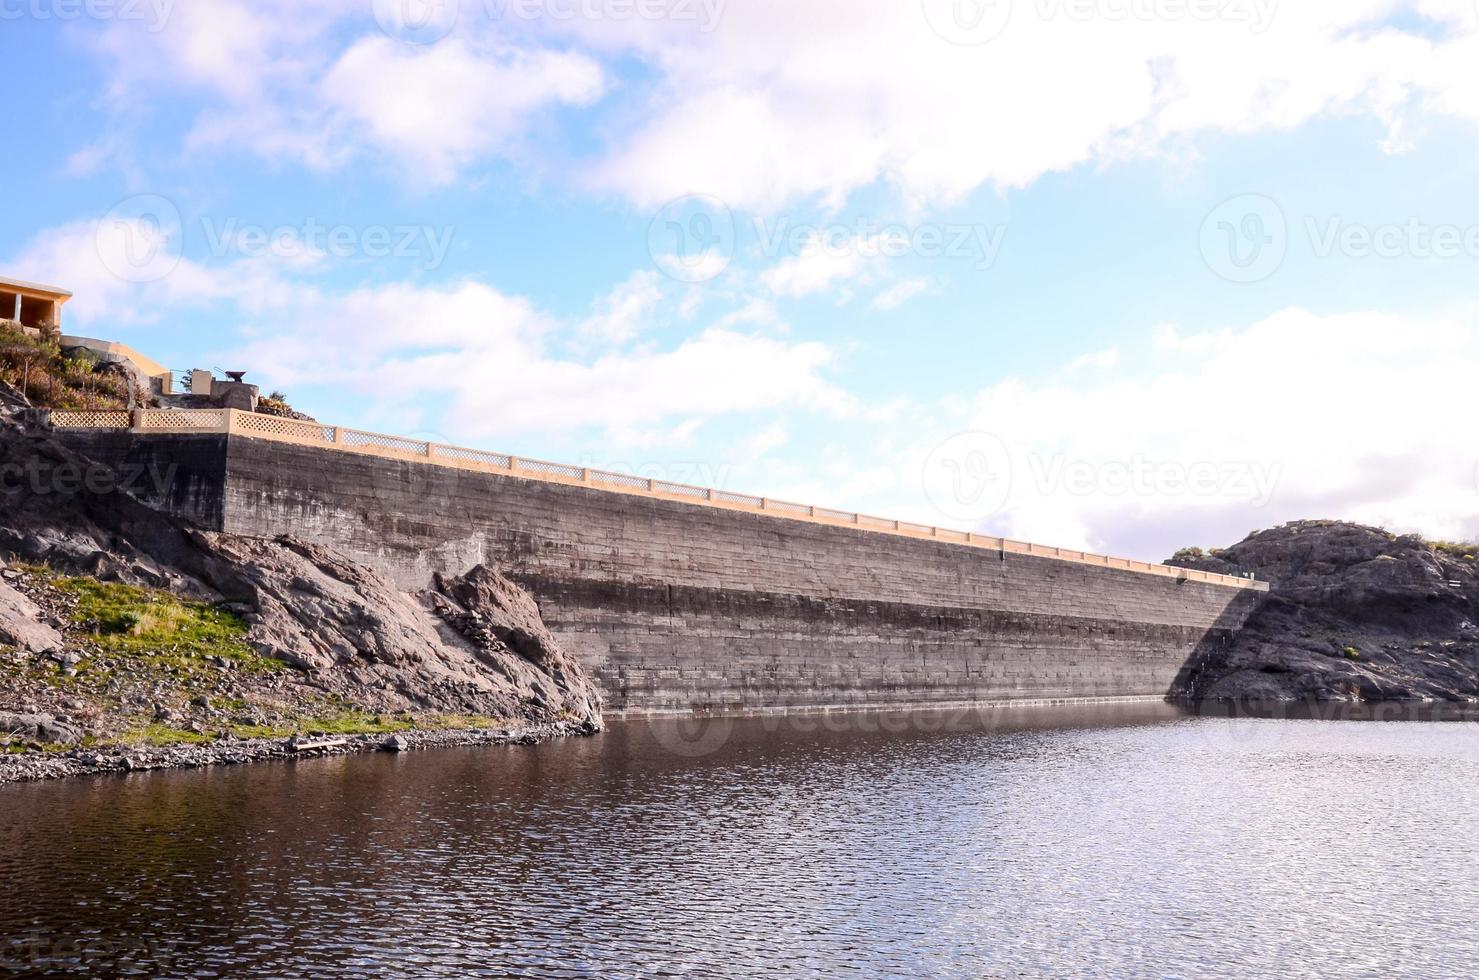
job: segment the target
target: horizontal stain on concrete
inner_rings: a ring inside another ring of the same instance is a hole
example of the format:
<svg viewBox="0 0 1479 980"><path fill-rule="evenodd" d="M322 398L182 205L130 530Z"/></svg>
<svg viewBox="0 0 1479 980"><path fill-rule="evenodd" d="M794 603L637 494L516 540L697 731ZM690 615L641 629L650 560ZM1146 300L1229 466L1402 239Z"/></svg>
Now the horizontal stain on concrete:
<svg viewBox="0 0 1479 980"><path fill-rule="evenodd" d="M878 707L1006 700L1149 697L1168 694L1194 654L1236 629L1262 594L1244 589L834 526L397 460L221 435L135 435L127 431L62 432L66 441L104 461L176 467L176 484L152 502L212 529L251 535L298 534L379 566L407 588L423 588L437 571L460 573L481 561L498 567L535 593L549 627L595 672L614 712L769 710L777 708Z"/></svg>

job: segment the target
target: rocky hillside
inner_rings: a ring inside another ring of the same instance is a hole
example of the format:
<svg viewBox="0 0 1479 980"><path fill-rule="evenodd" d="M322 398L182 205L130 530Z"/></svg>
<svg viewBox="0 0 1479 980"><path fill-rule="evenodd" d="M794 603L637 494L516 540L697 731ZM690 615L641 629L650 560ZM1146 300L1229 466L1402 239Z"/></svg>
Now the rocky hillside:
<svg viewBox="0 0 1479 980"><path fill-rule="evenodd" d="M590 732L600 725L600 697L576 660L565 653L545 627L532 598L492 568L478 566L416 594L406 593L373 570L309 542L286 537L270 541L195 531L113 489L105 469L59 444L18 409L0 410L0 754L122 751L130 746L194 745L242 739L281 739L304 734L388 733L451 728Z"/></svg>
<svg viewBox="0 0 1479 980"><path fill-rule="evenodd" d="M1170 559L1172 564L1226 573L1252 572L1271 583L1271 591L1230 646L1204 652L1186 695L1197 699L1375 701L1380 700L1479 701L1479 562L1469 546L1427 542L1413 535L1398 536L1378 528L1333 521L1302 521L1255 533L1236 545L1207 554L1191 548Z"/></svg>

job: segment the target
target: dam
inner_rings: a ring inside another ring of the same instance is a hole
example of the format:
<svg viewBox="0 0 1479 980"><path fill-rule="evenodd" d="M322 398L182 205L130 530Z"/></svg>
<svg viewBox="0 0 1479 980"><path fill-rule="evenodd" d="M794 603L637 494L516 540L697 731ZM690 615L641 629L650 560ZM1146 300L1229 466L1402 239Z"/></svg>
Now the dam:
<svg viewBox="0 0 1479 980"><path fill-rule="evenodd" d="M137 497L204 530L270 537L293 533L377 567L409 591L425 588L437 573L461 573L479 563L495 566L532 593L549 628L598 680L610 715L960 705L994 701L1151 700L1171 695L1198 654L1229 639L1268 588L1261 582L686 485L230 409L51 413L48 424L67 445L115 469L145 467L168 478L140 484Z"/></svg>

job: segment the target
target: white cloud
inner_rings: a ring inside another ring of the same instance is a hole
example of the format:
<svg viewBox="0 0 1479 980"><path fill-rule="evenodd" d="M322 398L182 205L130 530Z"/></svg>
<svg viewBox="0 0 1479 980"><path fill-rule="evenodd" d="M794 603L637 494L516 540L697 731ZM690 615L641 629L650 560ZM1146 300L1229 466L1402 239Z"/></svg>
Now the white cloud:
<svg viewBox="0 0 1479 980"><path fill-rule="evenodd" d="M183 138L189 149L243 149L266 158L295 160L317 170L335 169L368 152L390 162L416 186L446 184L475 162L510 154L541 111L560 106L589 104L605 90L604 72L596 60L579 52L552 50L528 41L516 44L479 30L426 47L401 43L380 33L369 16L371 4L347 5L329 0L193 0L174 4L161 25L125 17L104 24L95 43L112 65L108 96L118 125L133 125L155 105L186 95L202 107ZM126 156L126 139L115 130L74 152L72 164L80 173L98 169L107 158Z"/></svg>
<svg viewBox="0 0 1479 980"><path fill-rule="evenodd" d="M602 93L603 79L599 64L583 55L505 47L477 48L458 39L419 49L382 36L359 40L341 56L324 77L319 90L333 118L338 118L360 138L398 160L416 179L440 185L454 179L463 167L482 157L502 153L522 133L531 114L550 106L590 103Z"/></svg>
<svg viewBox="0 0 1479 980"><path fill-rule="evenodd" d="M268 288L270 276L265 266L246 263L227 268L210 268L179 256L179 224L147 221L136 215L74 222L38 233L20 252L6 261L6 268L25 278L56 284L75 293L64 309L67 325L133 325L155 323L173 311L226 299L244 299Z"/></svg>
<svg viewBox="0 0 1479 980"><path fill-rule="evenodd" d="M822 376L835 355L825 344L791 341L715 326L664 349L648 345L614 349L592 359L560 355L563 339L579 335L586 324L564 324L535 309L528 301L476 283L436 288L396 285L360 290L344 296L316 295L275 312L272 334L239 350L235 358L257 374L292 384L379 391L381 397L411 401L441 396L452 403L440 430L460 439L487 442L535 433L551 435L593 430L609 434L605 445L650 442L657 429L681 434L707 419L784 408L845 414L855 409L852 399ZM335 351L333 376L321 375L322 351Z"/></svg>
<svg viewBox="0 0 1479 980"><path fill-rule="evenodd" d="M1112 368L1119 362L1119 351L1114 348L1108 349L1079 356L1068 363L1063 370L1064 374L1074 374L1085 371L1096 370L1104 370Z"/></svg>
<svg viewBox="0 0 1479 980"><path fill-rule="evenodd" d="M1246 328L1183 338L1163 328L1156 343L1131 356L1121 355L1119 367L1065 380L1008 380L983 391L958 427L995 434L1010 448L1011 494L1002 510L981 517L985 527L1011 536L1100 551L1163 558L1181 544L1227 544L1253 529L1305 517L1344 518L1443 536L1470 537L1479 532L1478 451L1457 418L1428 392L1479 371L1479 317L1429 320L1371 311L1325 316L1290 308ZM920 446L911 465L920 473L929 446Z"/></svg>
<svg viewBox="0 0 1479 980"><path fill-rule="evenodd" d="M135 118L150 105L185 94L201 103L186 145L239 148L325 170L372 152L418 183L447 183L480 161L516 153L527 133L558 108L601 103L602 119L579 123L600 147L584 165L568 166L546 145L519 157L534 166L563 165L567 179L650 207L699 190L739 208L772 209L801 198L836 205L881 180L921 206L955 201L982 185L1013 188L1086 162L1173 151L1202 134L1293 129L1321 116L1363 114L1385 123L1391 149L1410 145L1430 117L1455 117L1479 123L1479 36L1471 5L1430 0L1312 0L1222 4L1231 12L1272 11L1266 30L1244 18L1110 17L1132 4L1018 0L1003 35L979 46L953 44L934 32L919 2L858 4L852 0L751 0L723 5L715 20L596 17L537 22L490 19L480 4L464 4L457 32L434 46L401 45L375 30L367 7L324 0L196 0L175 4L163 30L124 19L104 25L97 43L112 61L106 99L120 117ZM126 150L112 131L75 154L82 171ZM1392 26L1395 13L1414 9L1429 20L1423 30Z"/></svg>
<svg viewBox="0 0 1479 980"><path fill-rule="evenodd" d="M861 275L870 264L870 257L865 256L860 239L851 239L845 247L833 249L807 248L797 255L786 257L762 274L762 281L768 289L780 296L801 297L826 291L838 285L850 282Z"/></svg>
<svg viewBox="0 0 1479 980"><path fill-rule="evenodd" d="M596 303L596 311L579 327L582 335L615 343L630 340L641 332L646 319L665 298L659 274L652 270L639 270Z"/></svg>
<svg viewBox="0 0 1479 980"><path fill-rule="evenodd" d="M915 277L899 282L881 292L874 298L872 305L874 309L882 311L890 311L898 308L909 300L925 291L929 285L927 279Z"/></svg>
<svg viewBox="0 0 1479 980"><path fill-rule="evenodd" d="M721 27L710 34L633 31L627 41L665 72L653 109L604 163L593 180L648 207L699 188L737 207L772 209L794 199L816 197L833 204L878 180L893 183L913 202L952 202L984 183L1013 188L1082 162L1158 152L1203 133L1289 129L1326 114L1369 113L1398 133L1415 113L1478 117L1473 98L1479 53L1472 17L1450 18L1436 40L1382 24L1403 5L1390 0L1323 0L1278 4L1265 31L1242 19L1200 21L1172 18L1069 16L1082 3L1017 2L1005 33L980 46L955 46L934 33L917 3L859 4L844 0L755 0L727 8Z"/></svg>
<svg viewBox="0 0 1479 980"><path fill-rule="evenodd" d="M176 319L188 311L203 310L220 325L216 350L195 353L228 356L270 385L294 388L369 392L416 412L433 400L451 403L440 430L466 440L488 441L532 433L563 434L594 430L608 434L605 444L691 437L708 419L785 409L848 415L859 411L857 401L824 377L836 356L827 344L774 337L775 313L764 301L747 301L712 325L666 347L640 341L641 326L665 298L654 272L639 271L598 301L593 317L567 322L542 311L527 299L475 282L423 286L396 282L337 293L303 280L297 259L272 256L207 267L175 255L177 230L120 220L78 222L41 233L4 266L18 275L60 283L77 293L67 310L69 327L119 337L118 330ZM602 353L592 356L579 341L595 335L603 341Z"/></svg>

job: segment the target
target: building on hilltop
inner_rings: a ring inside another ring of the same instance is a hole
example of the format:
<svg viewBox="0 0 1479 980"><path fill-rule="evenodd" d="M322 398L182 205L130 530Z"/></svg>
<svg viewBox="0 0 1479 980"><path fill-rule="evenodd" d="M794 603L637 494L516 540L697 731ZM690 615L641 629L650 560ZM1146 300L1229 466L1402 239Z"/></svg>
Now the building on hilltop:
<svg viewBox="0 0 1479 980"><path fill-rule="evenodd" d="M62 307L73 294L57 287L0 276L0 320L14 323L24 332L37 337L45 335L55 336L60 334Z"/></svg>

